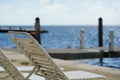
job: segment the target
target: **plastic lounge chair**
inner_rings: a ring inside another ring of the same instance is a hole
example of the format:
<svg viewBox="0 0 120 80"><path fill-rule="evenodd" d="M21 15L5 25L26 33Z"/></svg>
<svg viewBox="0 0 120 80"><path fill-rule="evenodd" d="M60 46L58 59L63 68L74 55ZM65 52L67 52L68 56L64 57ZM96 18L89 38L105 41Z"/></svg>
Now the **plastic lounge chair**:
<svg viewBox="0 0 120 80"><path fill-rule="evenodd" d="M35 66L36 70L35 69L35 74L38 75L45 77L46 80L105 80L106 78L104 76L88 72L84 71L70 71L62 72L64 71L59 68L59 67L49 55L43 47L42 49L42 47L29 33L23 32L18 32L10 31L8 32L10 37L13 41L14 42L15 42L17 46L28 58L33 64Z"/></svg>
<svg viewBox="0 0 120 80"><path fill-rule="evenodd" d="M24 76L20 73L22 72L19 72L17 68L15 66L4 53L1 48L0 51L0 66L2 66L6 71L9 75L7 75L0 80L8 80L9 77L11 77L15 80L25 80Z"/></svg>
<svg viewBox="0 0 120 80"><path fill-rule="evenodd" d="M5 70L8 74L9 75L6 74L5 76L1 76L0 79L1 80L9 80L10 77L10 80L11 80L12 77L12 80L28 80L33 79L31 80L36 80L36 78L40 79L41 80L45 80L45 79L40 77L38 78L39 77L34 75L34 73L32 77L31 76L34 71L32 71L32 67L30 67L30 69L25 69L28 67L19 67L17 68L5 54L3 50L1 48L0 51L0 65L1 67L0 68L3 73L4 71ZM18 69L21 68L20 70L24 71L22 72L26 71L27 72L22 74ZM32 73L28 73L29 70L30 72ZM30 79L27 78L31 77ZM4 67L4 70L3 69ZM30 70L31 69L31 71Z"/></svg>

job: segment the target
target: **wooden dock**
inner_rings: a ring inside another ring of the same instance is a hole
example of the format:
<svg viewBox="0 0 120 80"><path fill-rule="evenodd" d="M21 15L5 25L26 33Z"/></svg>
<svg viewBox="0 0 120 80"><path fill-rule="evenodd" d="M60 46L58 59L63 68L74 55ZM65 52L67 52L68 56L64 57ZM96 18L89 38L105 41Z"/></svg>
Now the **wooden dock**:
<svg viewBox="0 0 120 80"><path fill-rule="evenodd" d="M109 52L108 48L101 47L103 48L92 48L82 49L78 49L74 48L76 49L71 48L65 49L47 49L47 51L51 56L52 57L57 58L70 60L71 59L80 59L95 58L110 57L120 57L120 47L115 47L113 52ZM103 53L100 52L103 51Z"/></svg>
<svg viewBox="0 0 120 80"><path fill-rule="evenodd" d="M90 48L84 49L72 48L66 49L62 48L56 49L45 49L50 55L51 57L55 58L69 60L78 59L82 59L97 58L102 58L106 57L104 58L109 57L120 57L120 47L115 47L113 52L110 54L110 51L109 53L108 48L107 48L101 47L103 48ZM9 52L14 51L15 53L13 54L19 53L17 52L21 53L18 49L14 48L10 49L12 48L1 48L4 50ZM105 51L104 52L104 54L101 54L101 50Z"/></svg>
<svg viewBox="0 0 120 80"><path fill-rule="evenodd" d="M11 29L7 28L9 29L0 29L0 32L5 33L9 31L19 31L31 33L33 32L34 33L37 31L33 30L27 30L15 29ZM42 33L46 33L49 32L43 29L39 31Z"/></svg>

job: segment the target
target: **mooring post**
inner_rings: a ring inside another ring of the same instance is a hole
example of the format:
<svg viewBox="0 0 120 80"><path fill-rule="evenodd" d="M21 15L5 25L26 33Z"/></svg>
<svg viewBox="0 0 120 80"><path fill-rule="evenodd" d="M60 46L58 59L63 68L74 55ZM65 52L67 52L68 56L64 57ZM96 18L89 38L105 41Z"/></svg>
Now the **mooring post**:
<svg viewBox="0 0 120 80"><path fill-rule="evenodd" d="M11 30L11 26L9 26L9 30Z"/></svg>
<svg viewBox="0 0 120 80"><path fill-rule="evenodd" d="M99 60L100 62L100 66L103 66L104 62L103 63L104 51L102 50L100 51L101 55L101 56Z"/></svg>
<svg viewBox="0 0 120 80"><path fill-rule="evenodd" d="M85 39L85 33L84 29L81 29L80 32L80 49L86 48L84 47Z"/></svg>
<svg viewBox="0 0 120 80"><path fill-rule="evenodd" d="M109 47L109 55L110 57L114 49L114 32L115 31L111 30L109 32L109 41L108 39Z"/></svg>
<svg viewBox="0 0 120 80"><path fill-rule="evenodd" d="M103 19L100 17L98 21L99 21L98 24L98 43L99 45L97 46L102 47L103 47Z"/></svg>
<svg viewBox="0 0 120 80"><path fill-rule="evenodd" d="M114 32L115 31L111 30L109 32L109 51L112 52L113 50L114 38Z"/></svg>
<svg viewBox="0 0 120 80"><path fill-rule="evenodd" d="M22 27L19 27L19 30L22 31Z"/></svg>
<svg viewBox="0 0 120 80"><path fill-rule="evenodd" d="M103 19L100 17L98 20L98 47L103 47ZM101 65L103 65L103 63L104 51L102 50L100 51L101 55L100 60Z"/></svg>
<svg viewBox="0 0 120 80"><path fill-rule="evenodd" d="M35 33L35 37L37 41L41 44L41 38L40 25L40 21L38 20L41 20L37 17L36 16L35 23L35 27L34 27L36 32Z"/></svg>

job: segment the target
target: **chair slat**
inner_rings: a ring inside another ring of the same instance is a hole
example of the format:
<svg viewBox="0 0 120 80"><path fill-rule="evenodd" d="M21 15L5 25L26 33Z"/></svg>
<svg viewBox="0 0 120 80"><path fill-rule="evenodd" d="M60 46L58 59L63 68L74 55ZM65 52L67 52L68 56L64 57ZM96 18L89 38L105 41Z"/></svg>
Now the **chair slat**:
<svg viewBox="0 0 120 80"><path fill-rule="evenodd" d="M38 50L34 48L24 48L24 50L25 50L29 53L35 53L33 54L43 55L45 54L41 54L44 52L39 50Z"/></svg>
<svg viewBox="0 0 120 80"><path fill-rule="evenodd" d="M29 38L14 38L16 41L25 42L23 41L27 42L31 42L33 41Z"/></svg>
<svg viewBox="0 0 120 80"><path fill-rule="evenodd" d="M37 61L39 60L34 60L36 64L44 65L49 66L54 66L50 63L48 63Z"/></svg>
<svg viewBox="0 0 120 80"><path fill-rule="evenodd" d="M52 66L45 66L43 65L40 67L52 70L54 70L56 69Z"/></svg>
<svg viewBox="0 0 120 80"><path fill-rule="evenodd" d="M38 48L38 45L31 43L25 43L27 44L23 47L27 47ZM23 44L24 44L24 43L23 42Z"/></svg>
<svg viewBox="0 0 120 80"><path fill-rule="evenodd" d="M43 59L44 59L47 57L43 54L38 54L34 52L30 53L32 52L28 52L29 55L33 57L37 57Z"/></svg>
<svg viewBox="0 0 120 80"><path fill-rule="evenodd" d="M42 57L43 58L41 58L37 56L38 57L34 56L36 57L32 56L31 57L32 59L37 60L43 62L49 63L49 60L48 62L49 59L46 59Z"/></svg>

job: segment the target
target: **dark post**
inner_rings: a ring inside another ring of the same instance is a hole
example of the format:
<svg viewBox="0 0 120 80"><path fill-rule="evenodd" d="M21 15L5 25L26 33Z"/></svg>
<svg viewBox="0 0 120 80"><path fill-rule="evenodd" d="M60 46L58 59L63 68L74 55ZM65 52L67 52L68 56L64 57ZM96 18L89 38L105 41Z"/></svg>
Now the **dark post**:
<svg viewBox="0 0 120 80"><path fill-rule="evenodd" d="M10 25L9 30L11 30L11 26Z"/></svg>
<svg viewBox="0 0 120 80"><path fill-rule="evenodd" d="M38 20L41 20L37 17L36 16L35 23L35 30L36 32L35 36L36 40L41 44L41 36L40 33L41 35L40 30L40 21Z"/></svg>
<svg viewBox="0 0 120 80"><path fill-rule="evenodd" d="M104 51L102 50L100 51L101 55L101 56L99 60L100 62L100 66L103 66L104 62L103 63Z"/></svg>
<svg viewBox="0 0 120 80"><path fill-rule="evenodd" d="M98 30L98 43L99 45L97 46L102 47L103 47L103 22L102 24L103 21L101 17L99 18L98 27L99 27Z"/></svg>
<svg viewBox="0 0 120 80"><path fill-rule="evenodd" d="M103 47L103 21L101 17L100 17L98 21L98 47ZM101 54L100 61L102 67L103 63L104 51L102 50L100 52Z"/></svg>
<svg viewBox="0 0 120 80"><path fill-rule="evenodd" d="M22 27L19 27L19 30L22 31Z"/></svg>

